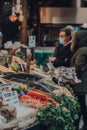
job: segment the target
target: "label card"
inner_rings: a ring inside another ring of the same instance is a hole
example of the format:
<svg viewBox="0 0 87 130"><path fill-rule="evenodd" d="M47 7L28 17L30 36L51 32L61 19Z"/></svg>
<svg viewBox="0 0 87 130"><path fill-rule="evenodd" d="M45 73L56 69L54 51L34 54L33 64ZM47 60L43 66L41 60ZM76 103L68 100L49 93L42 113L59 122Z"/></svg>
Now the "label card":
<svg viewBox="0 0 87 130"><path fill-rule="evenodd" d="M2 95L3 100L7 102L8 104L12 104L15 105L19 103L18 95L16 91L11 91L9 92L3 92Z"/></svg>
<svg viewBox="0 0 87 130"><path fill-rule="evenodd" d="M51 62L48 62L47 65L49 69L50 70L54 69L54 67Z"/></svg>
<svg viewBox="0 0 87 130"><path fill-rule="evenodd" d="M29 48L33 48L37 45L35 45L36 43L36 36L29 36L29 45L28 43L29 47Z"/></svg>

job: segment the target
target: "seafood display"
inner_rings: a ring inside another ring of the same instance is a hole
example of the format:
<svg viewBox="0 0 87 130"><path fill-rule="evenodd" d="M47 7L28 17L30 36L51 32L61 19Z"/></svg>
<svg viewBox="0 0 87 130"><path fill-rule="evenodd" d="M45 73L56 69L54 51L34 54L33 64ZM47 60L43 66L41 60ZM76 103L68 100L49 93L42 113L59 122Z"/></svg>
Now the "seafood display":
<svg viewBox="0 0 87 130"><path fill-rule="evenodd" d="M34 61L30 61L29 68L29 73L26 72L26 65L27 67L26 59L21 59L23 55L22 53L18 53L15 57L13 53L7 57L7 59L3 57L2 53L1 55L0 70L0 118L0 130L24 130L29 129L36 123L40 121L38 117L40 117L42 120L45 119L44 114L41 112L46 112L45 113L45 116L50 119L51 114L54 112L56 117L56 111L61 111L61 115L58 115L65 120L65 117L62 117L63 108L62 103L63 97L66 97L66 102L70 101L70 103L75 104L74 108L78 108L77 102L71 90L67 87L66 87L68 84L69 88L71 84L76 84L81 83L81 81L77 76L76 71L74 67L61 67L55 68L46 72L39 67L37 65L35 59ZM72 118L69 109L67 112L67 107L66 109L64 105L64 111L65 109L67 113L68 111L69 116L68 117L66 113L67 119ZM39 112L42 115L37 116ZM78 114L77 111L75 111L75 114ZM20 55L20 58L16 56ZM58 123L61 123L58 119ZM50 111L45 111L46 109ZM10 60L9 56L10 57L12 58ZM56 121L54 118L54 122ZM11 60L10 61L10 62L7 61ZM74 123L74 118L73 121Z"/></svg>
<svg viewBox="0 0 87 130"><path fill-rule="evenodd" d="M62 84L67 83L78 83L76 84L81 83L81 82L80 78L79 80L76 73L76 69L73 67L58 67L58 68L54 70L54 77L58 78L57 79L57 83L59 84L64 83ZM54 78L54 80L55 80L55 79Z"/></svg>

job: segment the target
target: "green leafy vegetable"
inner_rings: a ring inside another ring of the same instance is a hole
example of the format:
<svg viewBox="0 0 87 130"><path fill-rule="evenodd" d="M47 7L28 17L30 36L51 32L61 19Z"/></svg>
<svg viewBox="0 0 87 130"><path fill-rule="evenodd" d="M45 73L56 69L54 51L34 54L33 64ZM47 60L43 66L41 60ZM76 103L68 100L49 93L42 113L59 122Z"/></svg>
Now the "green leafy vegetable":
<svg viewBox="0 0 87 130"><path fill-rule="evenodd" d="M46 82L46 83L50 85L57 85L54 83L55 82L50 79L48 79L44 81Z"/></svg>
<svg viewBox="0 0 87 130"><path fill-rule="evenodd" d="M61 106L56 106L53 104L48 105L47 107L40 109L40 112L39 110L37 117L38 115L38 118L42 124L46 126L48 129L49 130L75 130L75 128L73 124L73 120L71 116L70 111L68 110L64 107L60 105Z"/></svg>
<svg viewBox="0 0 87 130"><path fill-rule="evenodd" d="M7 57L6 56L2 56L1 58L0 56L0 65L3 65L4 66L7 61Z"/></svg>
<svg viewBox="0 0 87 130"><path fill-rule="evenodd" d="M24 52L19 51L19 53L18 51L15 55L20 58L24 59L25 57L25 56Z"/></svg>
<svg viewBox="0 0 87 130"><path fill-rule="evenodd" d="M78 102L77 98L75 98L69 97L64 94L57 96L56 95L52 95L52 97L55 101L59 102L62 106L68 108L66 109L70 110L71 114L71 116L73 120L74 121L78 119L78 115L80 110L80 106Z"/></svg>
<svg viewBox="0 0 87 130"><path fill-rule="evenodd" d="M69 97L64 94L57 96L56 95L52 95L52 98L56 101L60 103L62 105L57 106L53 104L50 104L44 108L41 108L38 113L38 115L37 115L39 120L42 124L48 128L48 130L75 130L75 122L78 118L78 113L79 115L80 108L77 98L73 98Z"/></svg>

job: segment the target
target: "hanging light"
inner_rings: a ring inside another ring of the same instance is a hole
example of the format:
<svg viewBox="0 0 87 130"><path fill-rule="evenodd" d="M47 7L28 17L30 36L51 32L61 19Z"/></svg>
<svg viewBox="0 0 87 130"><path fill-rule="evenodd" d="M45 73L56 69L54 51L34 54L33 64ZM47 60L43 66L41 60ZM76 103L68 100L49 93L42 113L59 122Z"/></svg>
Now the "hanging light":
<svg viewBox="0 0 87 130"><path fill-rule="evenodd" d="M17 17L15 13L15 7L14 0L13 1L12 13L10 17L9 15L9 19L13 22L15 22L17 19Z"/></svg>
<svg viewBox="0 0 87 130"><path fill-rule="evenodd" d="M23 17L23 12L21 2L20 0L16 0L15 11L18 15L19 14L18 20L21 22L23 21L24 15Z"/></svg>
<svg viewBox="0 0 87 130"><path fill-rule="evenodd" d="M23 13L24 12L21 12L18 19L21 23L22 22L24 18Z"/></svg>
<svg viewBox="0 0 87 130"><path fill-rule="evenodd" d="M15 7L13 5L12 9L12 13L10 17L9 15L9 19L13 22L15 22L17 19L17 17L15 13Z"/></svg>
<svg viewBox="0 0 87 130"><path fill-rule="evenodd" d="M16 0L15 11L17 14L20 14L22 10L22 6L20 0Z"/></svg>
<svg viewBox="0 0 87 130"><path fill-rule="evenodd" d="M12 15L8 17L10 18L9 19L13 22L15 22L17 20L17 16Z"/></svg>
<svg viewBox="0 0 87 130"><path fill-rule="evenodd" d="M23 16L24 18L23 14L22 7L20 0L16 0L16 4L15 5L14 0L13 1L12 13L10 17L9 15L9 19L13 22L14 22L18 19L21 23L23 20ZM18 16L17 17L17 15L18 15Z"/></svg>

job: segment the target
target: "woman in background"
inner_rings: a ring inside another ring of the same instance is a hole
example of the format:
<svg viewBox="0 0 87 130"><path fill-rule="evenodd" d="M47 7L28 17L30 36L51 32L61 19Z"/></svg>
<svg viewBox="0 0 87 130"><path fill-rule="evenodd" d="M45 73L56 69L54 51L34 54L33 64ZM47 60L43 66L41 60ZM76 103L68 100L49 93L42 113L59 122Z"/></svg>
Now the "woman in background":
<svg viewBox="0 0 87 130"><path fill-rule="evenodd" d="M80 118L82 114L84 124L82 128L80 130L87 130L87 108L85 99L87 92L87 31L80 31L78 32L77 32L73 35L72 40L71 49L73 53L74 51L74 54L71 61L71 66L77 67L76 68L76 70L78 78L80 78L82 82L76 86L73 86L74 91L78 97L78 100L80 104L81 111L78 122L80 121ZM77 128L78 126L77 130L79 130L78 128L80 127L78 125Z"/></svg>

